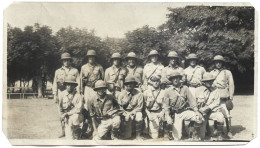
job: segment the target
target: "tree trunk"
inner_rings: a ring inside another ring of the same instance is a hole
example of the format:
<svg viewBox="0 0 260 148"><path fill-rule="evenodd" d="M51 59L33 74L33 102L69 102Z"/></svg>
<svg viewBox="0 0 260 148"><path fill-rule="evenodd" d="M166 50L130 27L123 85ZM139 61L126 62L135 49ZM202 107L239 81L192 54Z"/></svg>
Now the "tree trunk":
<svg viewBox="0 0 260 148"><path fill-rule="evenodd" d="M42 98L43 97L42 86L42 79L40 74L38 77L37 75L37 80L38 94L38 98Z"/></svg>

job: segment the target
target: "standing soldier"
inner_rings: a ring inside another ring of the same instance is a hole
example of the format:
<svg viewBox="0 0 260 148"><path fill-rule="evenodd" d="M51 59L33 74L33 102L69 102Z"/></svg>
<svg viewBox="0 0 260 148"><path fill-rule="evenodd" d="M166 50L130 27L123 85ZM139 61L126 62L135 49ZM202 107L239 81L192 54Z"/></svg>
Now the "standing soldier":
<svg viewBox="0 0 260 148"><path fill-rule="evenodd" d="M123 116L124 116L125 124L124 130L125 129L129 131L125 131L124 136L127 138L131 137L132 129L132 121L135 121L136 123L136 138L137 140L141 140L142 139L141 134L143 122L143 112L142 114L144 101L143 94L137 89L135 89L137 83L134 77L132 76L130 76L125 78L125 83L124 81L125 89L119 94L118 98L118 102L121 107L124 111Z"/></svg>
<svg viewBox="0 0 260 148"><path fill-rule="evenodd" d="M104 139L108 132L112 130L111 137L113 139L118 139L119 129L119 128L121 121L119 114L119 107L116 100L114 96L110 94L106 94L106 90L107 88L106 83L102 80L98 80L95 84L95 86L94 90L96 91L97 95L94 99L90 100L89 101L88 106L94 129L93 136L94 139L99 140Z"/></svg>
<svg viewBox="0 0 260 148"><path fill-rule="evenodd" d="M162 71L164 67L158 60L159 56L159 54L156 50L152 50L149 54L148 57L151 61L151 63L149 63L144 66L143 75L143 91L147 89L150 84L150 79L155 76L155 77L157 76L161 76Z"/></svg>
<svg viewBox="0 0 260 148"><path fill-rule="evenodd" d="M65 88L64 81L65 77L70 75L75 77L78 84L80 83L79 73L77 69L72 67L71 65L72 63L72 58L70 54L66 52L61 55L61 59L63 63L63 66L55 71L55 74L53 84L53 89L52 87L55 102L59 104L60 100L59 99L60 97L58 96L62 93L61 92L65 90ZM60 138L65 136L65 127L64 122L61 121L62 130L62 134L58 137ZM77 90L79 93L79 86L77 86Z"/></svg>
<svg viewBox="0 0 260 148"><path fill-rule="evenodd" d="M152 78L151 79L151 83L152 87L147 89L144 93L145 111L147 116L147 118L149 129L149 134L153 139L158 138L159 138L159 134L161 126L163 126L164 114L163 106L164 98L164 90L160 89L160 77L154 77Z"/></svg>
<svg viewBox="0 0 260 148"><path fill-rule="evenodd" d="M203 119L204 120L202 116L199 112L197 106L196 100L192 94L191 93L187 86L183 85L181 85L180 81L182 76L178 71L174 70L171 70L167 72L167 78L172 82L172 86L165 90L165 102L164 109L166 110L165 115L167 120L167 124L171 124L173 121L169 119L174 113L173 133L175 139L180 140L182 137L183 120L186 121L194 121L195 123L194 127L195 131L194 131L192 136L194 140L199 140L200 138L200 127L202 123Z"/></svg>
<svg viewBox="0 0 260 148"><path fill-rule="evenodd" d="M137 57L135 53L134 52L130 52L130 54L129 52L126 58L127 62L126 71L127 69L127 76L131 76L130 75L134 77L135 77L135 78L137 82L139 87L141 87L142 83L143 69L142 67L137 66Z"/></svg>
<svg viewBox="0 0 260 148"><path fill-rule="evenodd" d="M166 74L168 73L166 72L172 69L175 70L178 70L180 74L181 73L183 75L183 79L185 79L184 74L184 70L181 66L180 68L178 61L179 63L179 57L177 53L178 52L172 51L170 51L168 55L169 65L164 68L162 72L162 80L161 80L163 84L167 85L165 86L167 87L171 85L171 83L168 79Z"/></svg>
<svg viewBox="0 0 260 148"><path fill-rule="evenodd" d="M184 70L184 72L186 76L186 81L187 85L189 88L193 96L195 96L196 88L202 85L201 82L202 77L203 79L203 75L206 71L203 67L199 66L197 62L198 60L197 55L192 53L188 55L187 60L189 62L189 66Z"/></svg>
<svg viewBox="0 0 260 148"><path fill-rule="evenodd" d="M213 60L215 65L215 69L210 72L213 76L215 79L213 83L213 87L214 87L217 89L221 99L221 103L226 105L226 106L229 111L233 109L233 105L232 100L233 102L234 89L235 89L233 77L231 71L224 68L224 64L225 60L222 55L216 55ZM227 123L228 132L230 132L231 121L230 120L230 113L228 113L225 117L228 124Z"/></svg>
<svg viewBox="0 0 260 148"><path fill-rule="evenodd" d="M104 79L106 83L109 82L113 82L121 88L123 88L123 81L125 77L126 73L126 70L123 68L121 66L122 59L120 53L114 53L111 58L113 65L110 67L106 69L105 73L105 77Z"/></svg>
<svg viewBox="0 0 260 148"><path fill-rule="evenodd" d="M81 93L84 94L84 102L87 103L90 98L97 93L93 90L95 82L98 80L102 80L104 77L104 71L102 66L96 62L96 51L94 50L88 50L87 55L88 59L88 63L82 66L81 69L80 77L81 79ZM85 105L85 109L87 107L86 103Z"/></svg>
<svg viewBox="0 0 260 148"><path fill-rule="evenodd" d="M81 128L83 124L83 118L84 118L81 112L83 107L83 99L82 94L81 96L79 92L77 92L75 88L79 85L78 84L76 81L76 77L71 75L69 75L65 77L64 86L65 84L65 90L61 92L60 96L59 94L60 100L59 105L60 107L61 119L65 126L65 134L67 139L79 139L80 137L81 132Z"/></svg>

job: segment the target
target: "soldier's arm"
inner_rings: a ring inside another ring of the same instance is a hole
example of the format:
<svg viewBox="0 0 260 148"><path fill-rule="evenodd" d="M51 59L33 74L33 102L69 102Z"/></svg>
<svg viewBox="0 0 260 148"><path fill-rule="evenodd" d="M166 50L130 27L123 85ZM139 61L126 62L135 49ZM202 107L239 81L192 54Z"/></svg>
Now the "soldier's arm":
<svg viewBox="0 0 260 148"><path fill-rule="evenodd" d="M103 81L105 74L105 73L103 68L100 64L100 70L101 78Z"/></svg>
<svg viewBox="0 0 260 148"><path fill-rule="evenodd" d="M75 100L76 103L74 107L71 111L68 112L69 117L70 116L74 114L78 114L81 113L83 106L83 97L81 95L77 95L76 102Z"/></svg>
<svg viewBox="0 0 260 148"><path fill-rule="evenodd" d="M57 75L57 71L56 69L54 77L52 91L53 89L53 93L56 97L57 95L58 90L57 85L57 79L56 81Z"/></svg>
<svg viewBox="0 0 260 148"><path fill-rule="evenodd" d="M104 80L106 83L109 81L109 69L106 69L105 71Z"/></svg>
<svg viewBox="0 0 260 148"><path fill-rule="evenodd" d="M186 96L190 105L190 106L194 111L198 111L198 109L196 99L192 94L188 88L188 87L183 88L187 90L185 90L186 92Z"/></svg>
<svg viewBox="0 0 260 148"><path fill-rule="evenodd" d="M76 68L76 81L78 85L76 88L77 92L80 93L80 87L81 89L80 84L81 84L80 81L80 75L78 70Z"/></svg>
<svg viewBox="0 0 260 148"><path fill-rule="evenodd" d="M144 99L143 94L139 94L138 98L137 105L135 108L132 112L134 114L136 114L136 112L141 112L143 109L144 103Z"/></svg>
<svg viewBox="0 0 260 148"><path fill-rule="evenodd" d="M163 105L162 106L166 116L170 116L170 99L168 93L165 93L164 98Z"/></svg>
<svg viewBox="0 0 260 148"><path fill-rule="evenodd" d="M227 75L228 77L229 87L230 99L233 99L234 91L235 88L234 83L233 77L231 72L228 72Z"/></svg>
<svg viewBox="0 0 260 148"><path fill-rule="evenodd" d="M80 79L80 88L79 89L81 94L83 94L84 89L83 86L83 71L82 73L83 69L83 67L82 65L79 77Z"/></svg>

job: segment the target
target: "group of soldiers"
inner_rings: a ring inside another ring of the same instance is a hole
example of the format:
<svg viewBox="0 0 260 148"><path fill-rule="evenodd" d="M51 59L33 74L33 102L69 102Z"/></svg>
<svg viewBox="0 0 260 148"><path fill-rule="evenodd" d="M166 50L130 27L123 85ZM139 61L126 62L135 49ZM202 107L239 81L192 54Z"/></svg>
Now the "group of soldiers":
<svg viewBox="0 0 260 148"><path fill-rule="evenodd" d="M220 55L216 55L213 60L215 67L212 71L207 72L202 66L198 65L198 59L197 55L193 53L189 54L186 60L190 65L184 70L179 63L179 55L174 51L170 51L167 57L170 65L164 67L159 60L159 53L155 50L151 50L148 56L150 63L146 64L143 68L137 65L138 56L133 52L128 53L126 57L122 58L120 53L114 53L111 58L112 66L108 68L104 71L103 67L96 61L98 57L95 50L88 50L87 55L88 62L82 66L80 72L71 66L73 61L70 53L64 53L60 56L64 65L55 72L53 88L54 99L58 105L62 130L61 137L65 137L69 139L80 139L84 137L91 138L99 140L104 139L136 139L168 137L169 140L182 140L185 136L194 140L204 140L207 136L221 141L228 136L224 131L224 124L229 127L231 122L230 111L233 107L234 82L231 71L225 69L225 61L224 57ZM127 66L122 66L122 60L127 60ZM230 128L226 128L228 133Z"/></svg>

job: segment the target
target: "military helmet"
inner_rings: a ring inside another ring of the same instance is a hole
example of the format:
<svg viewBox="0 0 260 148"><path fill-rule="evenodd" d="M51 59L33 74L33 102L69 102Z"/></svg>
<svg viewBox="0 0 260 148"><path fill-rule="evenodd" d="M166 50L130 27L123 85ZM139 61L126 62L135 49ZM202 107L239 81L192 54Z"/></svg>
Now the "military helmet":
<svg viewBox="0 0 260 148"><path fill-rule="evenodd" d="M128 58L133 58L137 59L137 57L135 53L133 52L132 52L128 53L128 55L126 56L126 60Z"/></svg>
<svg viewBox="0 0 260 148"><path fill-rule="evenodd" d="M100 88L107 88L107 87L106 83L102 80L98 80L97 82L96 80L94 87L95 85L94 89L95 91Z"/></svg>
<svg viewBox="0 0 260 148"><path fill-rule="evenodd" d="M61 60L68 59L72 59L71 55L68 53L66 52L61 55Z"/></svg>
<svg viewBox="0 0 260 148"><path fill-rule="evenodd" d="M177 71L179 70L172 70L174 69L167 71L167 78L170 79L174 77L182 77L181 73L179 72Z"/></svg>
<svg viewBox="0 0 260 148"><path fill-rule="evenodd" d="M179 58L178 54L176 53L178 52L172 51L169 52L167 57L170 58Z"/></svg>
<svg viewBox="0 0 260 148"><path fill-rule="evenodd" d="M113 53L111 57L111 59L121 59L121 54L117 52L115 53Z"/></svg>
<svg viewBox="0 0 260 148"><path fill-rule="evenodd" d="M214 61L221 61L225 62L225 61L224 57L220 55L216 55L213 60Z"/></svg>
<svg viewBox="0 0 260 148"><path fill-rule="evenodd" d="M155 50L151 50L148 56L148 57L154 55L158 55L159 57L159 53Z"/></svg>
<svg viewBox="0 0 260 148"><path fill-rule="evenodd" d="M76 77L72 75L67 75L69 76L66 76L64 80L64 84L74 84L78 85L78 83L76 81Z"/></svg>
<svg viewBox="0 0 260 148"><path fill-rule="evenodd" d="M197 55L193 53L192 53L188 55L187 60L196 59L198 59Z"/></svg>
<svg viewBox="0 0 260 148"><path fill-rule="evenodd" d="M161 80L161 76L159 75L157 76L153 76L149 79L154 82L156 81L160 81Z"/></svg>
<svg viewBox="0 0 260 148"><path fill-rule="evenodd" d="M94 50L88 50L87 55L88 56L96 56L96 51Z"/></svg>
<svg viewBox="0 0 260 148"><path fill-rule="evenodd" d="M212 74L208 72L206 72L205 74L204 72L203 79L200 81L204 82L206 81L210 81L214 80L214 78Z"/></svg>
<svg viewBox="0 0 260 148"><path fill-rule="evenodd" d="M136 82L135 77L131 76L127 76L125 79L124 84L133 83L135 83L137 86L137 80Z"/></svg>

